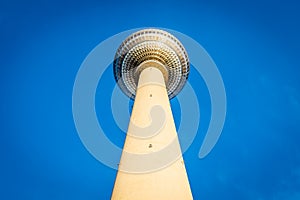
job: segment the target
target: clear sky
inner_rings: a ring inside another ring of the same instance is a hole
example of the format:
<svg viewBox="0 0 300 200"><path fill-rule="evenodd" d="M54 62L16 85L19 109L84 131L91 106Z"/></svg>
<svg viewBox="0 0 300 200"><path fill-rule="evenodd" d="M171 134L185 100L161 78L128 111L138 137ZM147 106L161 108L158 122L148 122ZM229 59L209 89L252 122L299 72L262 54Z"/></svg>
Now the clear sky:
<svg viewBox="0 0 300 200"><path fill-rule="evenodd" d="M212 152L204 159L198 159L198 153L208 126L210 117L210 101L206 86L200 75L192 70L189 80L197 94L201 110L201 120L199 130L195 140L184 156L193 194L195 199L216 200L223 199L300 200L300 63L299 59L300 45L300 24L299 3L290 0L282 1L255 0L251 1L222 1L218 0L206 1L81 1L21 1L0 1L0 42L1 74L0 85L1 97L0 104L1 118L0 149L1 160L0 171L0 199L74 199L109 199L117 172L105 166L92 157L81 143L74 125L72 113L72 90L76 74L82 62L89 52L102 41L111 36L125 30L142 27L160 27L172 29L183 33L191 37L201 44L215 61L223 78L227 95L227 116L222 135ZM109 116L101 121L106 133L114 132L107 136L118 145L123 146L124 135L109 114L109 95L115 84L111 65L106 71L99 84L97 92L97 113ZM177 127L180 120L179 104L176 98L171 101Z"/></svg>

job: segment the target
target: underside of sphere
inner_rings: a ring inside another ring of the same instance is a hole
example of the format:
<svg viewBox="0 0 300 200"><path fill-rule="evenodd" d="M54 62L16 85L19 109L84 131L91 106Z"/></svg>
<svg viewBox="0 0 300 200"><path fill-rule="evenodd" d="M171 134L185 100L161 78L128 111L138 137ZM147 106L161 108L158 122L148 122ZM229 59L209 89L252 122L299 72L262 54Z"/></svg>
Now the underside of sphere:
<svg viewBox="0 0 300 200"><path fill-rule="evenodd" d="M176 96L182 89L189 75L189 62L187 54L183 46L179 41L179 40L169 33L165 31L157 29L145 29L134 33L124 40L118 49L114 61L114 75L118 85L126 95L133 99L135 98L136 91L139 75L143 69L144 63L154 63L152 67L158 67L162 72L165 80L167 92L170 99Z"/></svg>

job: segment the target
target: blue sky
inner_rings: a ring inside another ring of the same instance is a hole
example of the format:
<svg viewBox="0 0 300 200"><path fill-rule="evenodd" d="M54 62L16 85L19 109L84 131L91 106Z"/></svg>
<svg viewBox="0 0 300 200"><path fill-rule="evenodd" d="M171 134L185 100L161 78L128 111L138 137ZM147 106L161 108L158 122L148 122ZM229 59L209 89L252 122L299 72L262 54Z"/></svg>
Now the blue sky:
<svg viewBox="0 0 300 200"><path fill-rule="evenodd" d="M102 41L111 36L125 30L142 27L163 27L181 32L193 38L203 46L216 63L223 78L227 95L227 115L224 129L219 141L211 153L205 159L199 159L197 155L210 120L210 101L206 86L199 74L191 72L189 79L200 100L201 114L201 121L199 130L195 140L184 156L193 194L195 199L215 200L219 199L300 200L300 82L299 78L300 26L299 4L295 1L217 1L112 1L33 1L0 1L0 40L1 74L0 85L1 97L0 104L1 116L0 153L2 160L0 167L0 199L109 199L115 178L116 171L105 166L92 157L81 143L76 131L72 115L72 90L76 74L82 62L89 52ZM104 127L114 132L115 136L108 136L120 146L125 138L112 119L107 118ZM102 81L110 87L98 87L98 93L109 93L114 83L112 69L108 68ZM97 96L97 113L107 112L107 98ZM179 105L176 98L171 101L177 126L180 118Z"/></svg>

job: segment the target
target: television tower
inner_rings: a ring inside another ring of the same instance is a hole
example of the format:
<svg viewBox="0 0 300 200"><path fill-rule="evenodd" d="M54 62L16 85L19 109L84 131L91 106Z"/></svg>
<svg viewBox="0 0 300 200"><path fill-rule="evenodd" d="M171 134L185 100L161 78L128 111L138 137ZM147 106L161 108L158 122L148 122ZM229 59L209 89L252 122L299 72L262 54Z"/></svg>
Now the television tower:
<svg viewBox="0 0 300 200"><path fill-rule="evenodd" d="M112 195L111 200L129 199L132 200L183 200L193 199L179 143L169 100L177 95L183 87L189 75L189 60L186 52L179 40L169 33L165 31L157 29L145 29L134 33L124 40L116 52L114 63L114 77L122 91L128 96L134 100L134 104L131 116L126 138Z"/></svg>

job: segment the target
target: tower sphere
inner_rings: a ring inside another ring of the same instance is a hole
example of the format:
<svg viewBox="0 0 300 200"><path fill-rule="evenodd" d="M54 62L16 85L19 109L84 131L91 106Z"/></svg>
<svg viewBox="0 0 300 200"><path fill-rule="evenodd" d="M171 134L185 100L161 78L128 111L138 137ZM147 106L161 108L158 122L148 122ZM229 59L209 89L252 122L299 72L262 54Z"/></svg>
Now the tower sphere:
<svg viewBox="0 0 300 200"><path fill-rule="evenodd" d="M158 29L143 29L132 34L124 40L118 49L115 56L113 68L114 70L114 77L122 91L128 96L133 99L135 98L138 81L141 71L147 67L155 67L161 70L164 77L168 95L170 99L176 96L182 89L189 75L189 60L186 51L180 41L168 32Z"/></svg>

